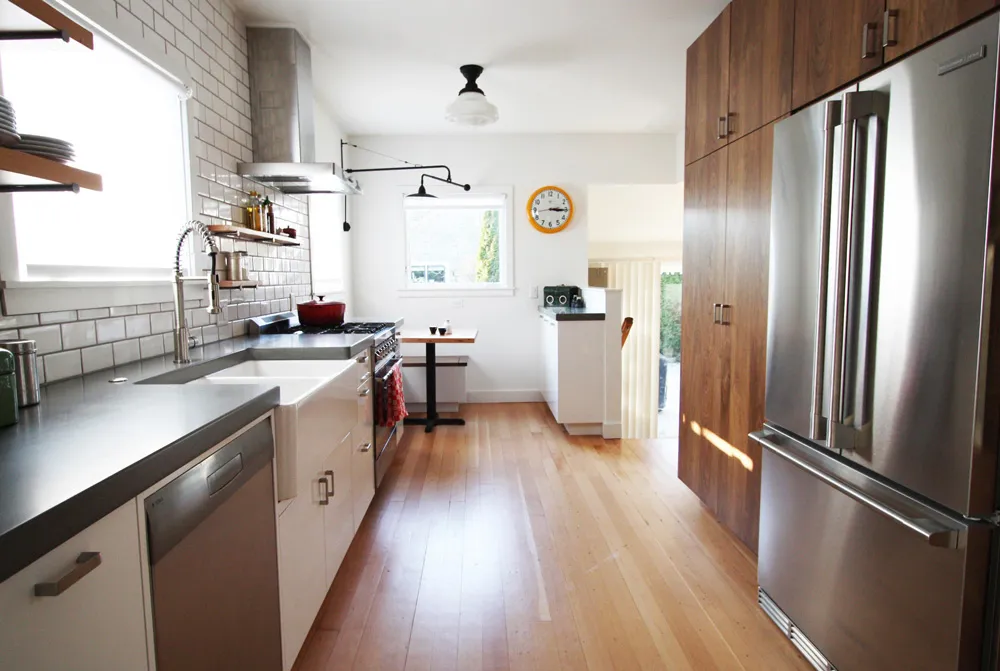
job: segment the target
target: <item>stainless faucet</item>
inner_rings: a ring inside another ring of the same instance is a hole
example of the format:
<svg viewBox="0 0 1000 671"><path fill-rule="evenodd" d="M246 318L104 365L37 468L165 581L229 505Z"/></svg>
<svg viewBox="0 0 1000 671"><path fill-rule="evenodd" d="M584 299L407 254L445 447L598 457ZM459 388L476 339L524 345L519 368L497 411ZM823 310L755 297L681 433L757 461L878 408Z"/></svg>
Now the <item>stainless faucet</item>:
<svg viewBox="0 0 1000 671"><path fill-rule="evenodd" d="M174 291L175 313L174 346L174 362L182 364L190 363L190 347L197 345L197 341L190 336L185 314L184 282L207 282L209 297L208 314L221 314L219 277L216 266L216 258L218 248L211 233L203 222L193 221L186 224L179 235L174 259ZM209 251L211 266L208 276L186 277L182 275L180 258L184 242L188 235L194 233L200 235L205 246Z"/></svg>

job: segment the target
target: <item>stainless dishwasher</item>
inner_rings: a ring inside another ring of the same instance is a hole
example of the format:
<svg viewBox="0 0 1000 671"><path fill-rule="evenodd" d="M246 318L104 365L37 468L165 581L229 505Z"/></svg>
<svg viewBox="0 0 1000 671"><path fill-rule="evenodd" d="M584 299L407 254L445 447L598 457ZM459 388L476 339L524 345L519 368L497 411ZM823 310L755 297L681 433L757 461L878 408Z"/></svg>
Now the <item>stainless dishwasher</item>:
<svg viewBox="0 0 1000 671"><path fill-rule="evenodd" d="M273 461L274 445L270 419L260 423L158 490L144 501L147 520L156 665L159 671L217 671L226 669L282 671Z"/></svg>

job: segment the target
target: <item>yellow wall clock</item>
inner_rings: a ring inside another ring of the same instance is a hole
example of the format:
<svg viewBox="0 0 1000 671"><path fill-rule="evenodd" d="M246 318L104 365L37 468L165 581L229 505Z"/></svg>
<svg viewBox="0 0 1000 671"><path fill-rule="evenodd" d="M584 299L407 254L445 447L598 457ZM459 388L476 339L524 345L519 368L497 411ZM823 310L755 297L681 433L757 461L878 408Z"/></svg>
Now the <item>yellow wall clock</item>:
<svg viewBox="0 0 1000 671"><path fill-rule="evenodd" d="M564 230L571 222L573 215L573 204L571 198L565 190L555 186L545 186L535 191L529 199L526 207L529 220L534 228L543 233L552 234Z"/></svg>

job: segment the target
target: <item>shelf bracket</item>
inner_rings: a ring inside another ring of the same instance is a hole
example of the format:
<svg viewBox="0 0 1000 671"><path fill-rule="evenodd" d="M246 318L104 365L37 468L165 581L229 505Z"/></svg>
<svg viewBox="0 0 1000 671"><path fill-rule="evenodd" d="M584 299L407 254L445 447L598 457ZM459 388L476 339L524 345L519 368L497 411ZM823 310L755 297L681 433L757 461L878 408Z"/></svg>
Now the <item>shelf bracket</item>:
<svg viewBox="0 0 1000 671"><path fill-rule="evenodd" d="M75 183L71 184L26 185L6 185L0 184L0 193L11 193L68 192L79 193L80 189L79 184Z"/></svg>
<svg viewBox="0 0 1000 671"><path fill-rule="evenodd" d="M68 43L70 40L70 36L67 30L24 30L18 31L0 31L0 40L7 41L58 39Z"/></svg>

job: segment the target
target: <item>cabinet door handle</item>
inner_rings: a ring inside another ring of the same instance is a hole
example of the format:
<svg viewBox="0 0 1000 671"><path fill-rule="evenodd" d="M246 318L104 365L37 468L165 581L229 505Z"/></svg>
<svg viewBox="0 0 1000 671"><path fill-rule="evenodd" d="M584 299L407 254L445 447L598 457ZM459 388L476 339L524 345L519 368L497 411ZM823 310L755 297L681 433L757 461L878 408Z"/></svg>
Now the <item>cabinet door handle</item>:
<svg viewBox="0 0 1000 671"><path fill-rule="evenodd" d="M726 122L725 127L727 136L731 136L735 134L735 125L734 120L736 116L735 113L730 112L726 118Z"/></svg>
<svg viewBox="0 0 1000 671"><path fill-rule="evenodd" d="M717 136L716 140L722 140L726 138L728 133L727 128L727 117L725 116L718 117Z"/></svg>
<svg viewBox="0 0 1000 671"><path fill-rule="evenodd" d="M323 477L318 480L320 487L320 496L319 505L329 505L330 495L329 484L326 477Z"/></svg>
<svg viewBox="0 0 1000 671"><path fill-rule="evenodd" d="M72 569L54 582L37 583L34 587L34 595L40 597L55 597L63 593L96 568L103 562L100 552L84 552L79 554Z"/></svg>
<svg viewBox="0 0 1000 671"><path fill-rule="evenodd" d="M713 324L721 324L721 304L716 303L712 305L713 311Z"/></svg>
<svg viewBox="0 0 1000 671"><path fill-rule="evenodd" d="M727 304L721 304L720 307L720 325L731 325L732 306Z"/></svg>
<svg viewBox="0 0 1000 671"><path fill-rule="evenodd" d="M368 362L368 353L364 353L362 354L356 358L356 362L360 364L363 364Z"/></svg>
<svg viewBox="0 0 1000 671"><path fill-rule="evenodd" d="M335 474L333 470L326 470L325 475L329 478L330 482L330 497L336 497L335 490Z"/></svg>
<svg viewBox="0 0 1000 671"><path fill-rule="evenodd" d="M897 46L898 42L898 25L899 9L888 9L884 11L883 24L883 48Z"/></svg>
<svg viewBox="0 0 1000 671"><path fill-rule="evenodd" d="M873 45L870 49L870 46L873 40L871 39L876 35L877 23L872 22L868 22L863 25L862 42L862 59L865 60L876 57L877 53Z"/></svg>
<svg viewBox="0 0 1000 671"><path fill-rule="evenodd" d="M359 446L359 451L363 453L366 453L371 451L373 446L371 442L367 442Z"/></svg>
<svg viewBox="0 0 1000 671"><path fill-rule="evenodd" d="M358 392L360 397L365 397L371 394L371 390L370 388L366 388Z"/></svg>

